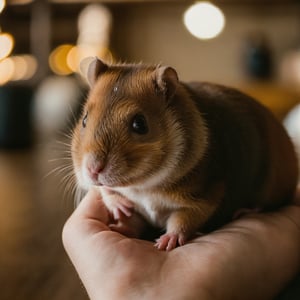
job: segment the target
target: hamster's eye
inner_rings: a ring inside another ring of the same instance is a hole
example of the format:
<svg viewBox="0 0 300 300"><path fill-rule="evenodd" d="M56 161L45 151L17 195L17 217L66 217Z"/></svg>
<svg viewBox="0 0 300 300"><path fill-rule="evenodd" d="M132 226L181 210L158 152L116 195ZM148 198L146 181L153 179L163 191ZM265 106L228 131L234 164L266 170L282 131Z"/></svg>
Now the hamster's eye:
<svg viewBox="0 0 300 300"><path fill-rule="evenodd" d="M131 127L132 131L138 134L143 135L148 133L148 127L147 122L145 118L142 114L138 114L134 116L132 120Z"/></svg>
<svg viewBox="0 0 300 300"><path fill-rule="evenodd" d="M85 128L87 123L88 114L87 112L82 120L82 127Z"/></svg>

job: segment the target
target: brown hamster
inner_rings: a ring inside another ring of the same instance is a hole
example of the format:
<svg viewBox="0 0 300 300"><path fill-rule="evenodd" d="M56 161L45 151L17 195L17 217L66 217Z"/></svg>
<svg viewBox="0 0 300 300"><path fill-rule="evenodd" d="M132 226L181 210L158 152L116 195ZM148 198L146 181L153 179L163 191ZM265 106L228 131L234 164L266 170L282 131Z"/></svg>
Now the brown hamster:
<svg viewBox="0 0 300 300"><path fill-rule="evenodd" d="M116 219L133 218L133 213L140 216L153 226L166 229L166 233L159 238L156 245L160 249L172 250L177 245L182 245L199 230L211 230L229 221L238 209L247 208L274 209L290 201L294 195L297 179L297 162L293 147L283 128L270 112L251 98L234 89L207 83L183 83L178 80L177 73L173 68L161 66L146 66L142 64L131 64L108 65L96 58L88 66L88 78L91 88L82 116L74 131L72 143L72 152L75 172L79 185L86 190L96 186L101 193L104 201Z"/></svg>

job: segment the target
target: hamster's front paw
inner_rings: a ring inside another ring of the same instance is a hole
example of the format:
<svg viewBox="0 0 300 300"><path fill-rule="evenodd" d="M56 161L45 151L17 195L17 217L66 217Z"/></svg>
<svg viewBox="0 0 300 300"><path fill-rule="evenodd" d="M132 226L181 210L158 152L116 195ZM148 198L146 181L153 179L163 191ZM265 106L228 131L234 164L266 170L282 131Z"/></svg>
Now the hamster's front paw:
<svg viewBox="0 0 300 300"><path fill-rule="evenodd" d="M111 213L111 215L114 221L116 221L122 219L131 217L133 213L134 209L134 204L129 200L123 196L117 193L113 192L108 192L110 193L106 193L103 199L108 209Z"/></svg>
<svg viewBox="0 0 300 300"><path fill-rule="evenodd" d="M123 217L121 216L130 217L132 216L134 206L133 205L130 201L125 198L120 197L117 201L115 199L113 202L110 207L114 220L119 220Z"/></svg>
<svg viewBox="0 0 300 300"><path fill-rule="evenodd" d="M169 251L177 247L178 245L181 246L185 244L187 238L186 237L184 233L166 233L158 238L156 241L155 247L159 250L164 250Z"/></svg>

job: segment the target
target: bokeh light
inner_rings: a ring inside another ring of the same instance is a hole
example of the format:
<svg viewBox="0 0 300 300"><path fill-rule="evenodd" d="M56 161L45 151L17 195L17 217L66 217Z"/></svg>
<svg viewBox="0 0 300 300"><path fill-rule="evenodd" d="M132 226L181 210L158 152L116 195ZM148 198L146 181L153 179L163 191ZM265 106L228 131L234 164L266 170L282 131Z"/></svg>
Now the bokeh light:
<svg viewBox="0 0 300 300"><path fill-rule="evenodd" d="M99 46L109 48L110 34L112 23L112 16L109 9L103 5L99 4L90 4L83 9L80 14L78 20L78 30L79 34L77 42L78 45L82 45Z"/></svg>
<svg viewBox="0 0 300 300"><path fill-rule="evenodd" d="M12 80L14 74L15 68L13 60L10 58L6 58L0 61L0 85L3 85Z"/></svg>
<svg viewBox="0 0 300 300"><path fill-rule="evenodd" d="M11 80L28 80L32 78L36 72L37 70L37 65L38 67L37 61L35 57L31 55L19 55L17 56L12 56L10 57L14 64L14 72Z"/></svg>
<svg viewBox="0 0 300 300"><path fill-rule="evenodd" d="M225 17L222 11L216 6L209 2L203 1L204 2L199 2L189 7L184 14L184 23L189 32L194 36L200 39L210 39L215 37L219 35L222 31L225 25Z"/></svg>
<svg viewBox="0 0 300 300"><path fill-rule="evenodd" d="M31 55L25 54L26 55L11 56L0 61L0 85L3 85L9 82L9 81L28 80L32 78L36 72L38 66L36 58Z"/></svg>
<svg viewBox="0 0 300 300"><path fill-rule="evenodd" d="M57 75L68 75L76 72L80 74L80 62L88 57L98 57L106 62L111 63L113 62L113 56L109 48L110 33L111 29L112 17L108 8L99 4L89 4L81 12L78 19L78 29L79 33L77 41L77 45L65 44L59 46L52 51L49 57L49 65L52 71Z"/></svg>
<svg viewBox="0 0 300 300"><path fill-rule="evenodd" d="M70 50L67 56L67 64L70 69L74 72L80 72L80 62L84 59L88 57L97 57L109 63L113 63L113 58L112 54L109 50L109 49L102 47L98 47L86 45L78 45L80 46L75 46L71 49Z"/></svg>
<svg viewBox="0 0 300 300"><path fill-rule="evenodd" d="M0 14L2 12L5 7L6 3L6 1L4 0L0 0Z"/></svg>
<svg viewBox="0 0 300 300"><path fill-rule="evenodd" d="M12 35L8 33L0 33L0 60L5 58L8 56L9 56L13 49L14 45L14 39Z"/></svg>
<svg viewBox="0 0 300 300"><path fill-rule="evenodd" d="M67 61L67 57L70 51L74 46L75 45L67 44L63 44L54 49L51 53L49 57L49 65L51 69L55 74L60 75L68 75L72 73L72 69L68 66Z"/></svg>

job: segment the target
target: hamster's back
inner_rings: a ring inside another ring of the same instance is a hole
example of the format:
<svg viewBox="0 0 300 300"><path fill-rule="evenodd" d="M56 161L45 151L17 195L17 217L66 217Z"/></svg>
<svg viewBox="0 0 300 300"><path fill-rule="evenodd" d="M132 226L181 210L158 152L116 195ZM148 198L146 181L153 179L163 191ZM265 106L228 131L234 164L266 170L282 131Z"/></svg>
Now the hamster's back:
<svg viewBox="0 0 300 300"><path fill-rule="evenodd" d="M225 178L225 198L219 212L219 221L231 214L239 207L251 208L274 209L291 200L293 196L297 182L298 173L296 156L292 144L283 127L268 110L250 97L234 89L206 83L191 83L186 86L205 120L210 131L210 144L209 153L211 165L210 170L218 176Z"/></svg>

